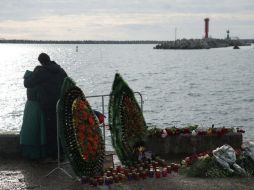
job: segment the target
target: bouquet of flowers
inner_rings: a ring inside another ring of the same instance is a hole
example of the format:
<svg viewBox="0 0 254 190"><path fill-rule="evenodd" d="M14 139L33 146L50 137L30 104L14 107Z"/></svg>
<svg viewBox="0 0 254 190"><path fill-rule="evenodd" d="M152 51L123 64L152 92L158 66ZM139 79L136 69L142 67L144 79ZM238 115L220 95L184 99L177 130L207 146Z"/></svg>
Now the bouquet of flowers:
<svg viewBox="0 0 254 190"><path fill-rule="evenodd" d="M224 145L212 151L205 152L197 154L194 154L185 158L181 163L182 165L181 169L181 173L187 174L188 176L197 177L220 177L243 176L254 176L254 162L252 159L252 152L254 152L254 143L244 143L241 149L234 149L228 145Z"/></svg>

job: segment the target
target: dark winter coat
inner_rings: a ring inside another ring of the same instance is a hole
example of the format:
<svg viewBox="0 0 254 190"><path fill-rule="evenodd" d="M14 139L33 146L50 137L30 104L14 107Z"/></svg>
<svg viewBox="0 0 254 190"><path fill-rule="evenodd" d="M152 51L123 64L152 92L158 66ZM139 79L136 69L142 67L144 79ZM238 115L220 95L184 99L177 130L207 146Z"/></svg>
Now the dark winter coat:
<svg viewBox="0 0 254 190"><path fill-rule="evenodd" d="M57 64L53 61L52 60L49 64L42 66L36 66L33 72L30 76L25 78L24 82L24 86L27 88L33 88L36 86L40 86L44 90L43 94L40 94L40 98L39 102L44 110L55 110L56 104L60 96L61 86L63 82L65 77L67 77L67 75L65 71Z"/></svg>

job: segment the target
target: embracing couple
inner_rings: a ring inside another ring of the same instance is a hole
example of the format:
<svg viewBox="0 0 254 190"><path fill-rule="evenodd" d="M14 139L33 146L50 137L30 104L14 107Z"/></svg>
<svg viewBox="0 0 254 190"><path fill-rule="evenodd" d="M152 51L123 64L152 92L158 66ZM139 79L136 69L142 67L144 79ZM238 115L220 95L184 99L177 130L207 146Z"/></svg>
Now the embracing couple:
<svg viewBox="0 0 254 190"><path fill-rule="evenodd" d="M22 149L22 155L27 158L31 160L43 160L47 158L57 159L57 136L56 109L56 105L58 100L60 96L61 87L65 77L67 77L66 72L55 62L50 60L50 57L45 53L41 53L38 58L40 65L35 67L33 71L26 71L24 78L24 85L27 89L27 100L24 111L23 122L20 134L20 142Z"/></svg>

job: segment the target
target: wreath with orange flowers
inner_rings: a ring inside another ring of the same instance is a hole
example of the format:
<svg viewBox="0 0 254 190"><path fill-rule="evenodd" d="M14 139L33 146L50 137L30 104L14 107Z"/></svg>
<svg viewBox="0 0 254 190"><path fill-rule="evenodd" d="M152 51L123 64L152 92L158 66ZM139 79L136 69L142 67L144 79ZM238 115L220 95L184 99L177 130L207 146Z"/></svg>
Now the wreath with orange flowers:
<svg viewBox="0 0 254 190"><path fill-rule="evenodd" d="M100 137L97 133L98 124L97 123L95 119L93 114L89 108L88 102L86 100L82 100L79 96L77 99L75 99L72 105L73 121L73 126L76 132L76 137L79 144L80 150L79 148L80 153L83 157L83 159L87 161L90 160L94 160L96 157L96 152L102 148L100 143Z"/></svg>
<svg viewBox="0 0 254 190"><path fill-rule="evenodd" d="M105 147L99 126L98 122L92 110L81 89L75 86L66 90L65 94L62 100L63 102L63 129L62 127L64 149L77 176L93 176L97 175L101 173L103 169L103 164Z"/></svg>

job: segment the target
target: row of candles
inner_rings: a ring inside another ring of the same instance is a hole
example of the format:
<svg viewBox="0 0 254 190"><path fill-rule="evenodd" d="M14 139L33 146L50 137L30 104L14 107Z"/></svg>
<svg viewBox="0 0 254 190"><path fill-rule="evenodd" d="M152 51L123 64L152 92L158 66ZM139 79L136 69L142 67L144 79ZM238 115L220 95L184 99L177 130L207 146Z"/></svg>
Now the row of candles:
<svg viewBox="0 0 254 190"><path fill-rule="evenodd" d="M171 173L172 172L178 172L180 165L175 163L172 163L168 165L165 160L159 159L159 160L148 163L145 162L137 164L133 166L128 167L120 166L121 165L114 167L116 168L111 167L105 171L103 176L90 177L84 176L81 179L81 183L84 184L88 184L92 186L103 185L109 185L115 183L123 182L128 181L138 181L142 179L143 180L147 178L157 178L165 177Z"/></svg>

